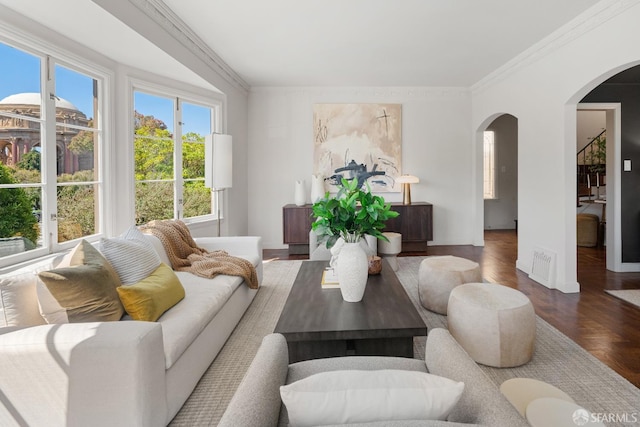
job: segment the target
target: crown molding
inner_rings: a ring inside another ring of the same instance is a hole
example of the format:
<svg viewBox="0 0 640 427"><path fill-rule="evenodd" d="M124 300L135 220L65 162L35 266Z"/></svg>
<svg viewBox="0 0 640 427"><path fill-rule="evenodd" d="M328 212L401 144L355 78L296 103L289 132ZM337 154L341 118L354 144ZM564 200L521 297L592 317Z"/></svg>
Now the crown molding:
<svg viewBox="0 0 640 427"><path fill-rule="evenodd" d="M249 93L264 94L280 93L304 95L323 98L340 97L338 98L350 97L356 99L363 99L368 98L382 102L386 99L396 100L398 99L417 98L415 99L442 97L446 98L459 97L468 97L471 93L469 89L465 87L428 87L422 86L400 87L355 87L351 86L347 87L317 86L252 86Z"/></svg>
<svg viewBox="0 0 640 427"><path fill-rule="evenodd" d="M471 92L475 95L498 83L522 68L536 61L583 35L607 21L639 3L640 0L603 0L587 10L520 54L470 87Z"/></svg>
<svg viewBox="0 0 640 427"><path fill-rule="evenodd" d="M239 75L214 51L197 35L193 32L185 22L179 17L161 0L128 0L135 6L156 23L164 29L190 51L207 64L230 84L246 93L250 90L250 85Z"/></svg>

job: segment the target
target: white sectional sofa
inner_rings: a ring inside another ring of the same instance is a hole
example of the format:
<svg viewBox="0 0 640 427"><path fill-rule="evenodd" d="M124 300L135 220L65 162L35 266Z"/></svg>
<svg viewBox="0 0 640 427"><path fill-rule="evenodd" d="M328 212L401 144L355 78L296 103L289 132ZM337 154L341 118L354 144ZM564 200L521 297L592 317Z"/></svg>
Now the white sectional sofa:
<svg viewBox="0 0 640 427"><path fill-rule="evenodd" d="M0 327L0 426L166 426L185 402L201 377L218 353L256 295L257 290L249 288L240 277L222 275L212 279L205 279L186 272L176 272L185 290L185 298L162 315L157 322L131 321L126 316L120 321L86 323L42 324L29 327ZM247 259L255 265L260 283L262 279L262 250L260 237L195 238L197 245L209 250L222 249L233 255ZM51 261L33 264L12 274L40 271L54 267ZM163 262L170 264L159 240L155 236L147 235Z"/></svg>

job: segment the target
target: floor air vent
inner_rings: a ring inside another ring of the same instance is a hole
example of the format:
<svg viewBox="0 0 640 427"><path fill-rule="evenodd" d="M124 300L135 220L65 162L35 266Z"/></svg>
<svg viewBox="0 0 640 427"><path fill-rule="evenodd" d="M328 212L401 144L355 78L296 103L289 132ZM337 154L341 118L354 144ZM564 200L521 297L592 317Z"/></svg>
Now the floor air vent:
<svg viewBox="0 0 640 427"><path fill-rule="evenodd" d="M555 274L556 255L554 252L538 247L534 247L531 271L529 277L539 283L540 283L549 288L555 288L554 280Z"/></svg>

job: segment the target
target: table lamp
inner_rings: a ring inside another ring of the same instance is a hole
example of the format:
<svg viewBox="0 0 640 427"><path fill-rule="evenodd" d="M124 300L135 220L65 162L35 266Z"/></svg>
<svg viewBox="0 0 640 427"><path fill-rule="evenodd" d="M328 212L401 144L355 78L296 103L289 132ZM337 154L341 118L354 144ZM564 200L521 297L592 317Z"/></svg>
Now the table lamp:
<svg viewBox="0 0 640 427"><path fill-rule="evenodd" d="M419 183L419 178L415 176L411 175L405 175L407 174L399 176L395 181L402 184L403 204L410 205L411 201L410 184L415 183Z"/></svg>

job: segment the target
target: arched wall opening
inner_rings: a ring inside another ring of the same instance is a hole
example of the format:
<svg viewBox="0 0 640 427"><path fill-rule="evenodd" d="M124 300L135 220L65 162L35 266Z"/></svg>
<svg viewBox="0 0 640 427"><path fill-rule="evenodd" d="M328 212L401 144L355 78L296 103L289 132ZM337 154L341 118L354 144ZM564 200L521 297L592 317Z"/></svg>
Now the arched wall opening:
<svg viewBox="0 0 640 427"><path fill-rule="evenodd" d="M592 109L606 111L607 132L606 189L606 268L618 272L631 272L640 271L640 223L636 220L640 215L640 197L635 190L640 184L640 176L634 172L634 162L640 166L640 148L637 143L640 139L640 126L636 125L637 117L640 112L640 61L634 61L616 67L594 79L572 96L567 104L567 111L573 111L576 116L578 110ZM567 129L571 126L571 117L567 117ZM576 143L567 138L567 145Z"/></svg>
<svg viewBox="0 0 640 427"><path fill-rule="evenodd" d="M476 128L475 141L475 170L474 205L477 211L475 228L474 245L479 246L484 246L484 229L501 229L516 228L517 222L517 184L513 188L506 189L514 182L506 183L507 177L514 175L516 184L517 182L518 159L517 152L517 117L508 113L500 112L489 116ZM486 130L493 130L495 134L495 155L496 189L497 199L485 201L484 194L485 177L484 172L485 154L485 134ZM493 208L493 213L500 217L495 219L488 227L488 215L492 215L486 208ZM506 145L515 143L515 147ZM489 202L493 206L488 206Z"/></svg>
<svg viewBox="0 0 640 427"><path fill-rule="evenodd" d="M484 133L484 150L483 154L484 160L484 230L516 230L518 215L517 191L518 175L518 119L510 114L502 114L489 124Z"/></svg>

